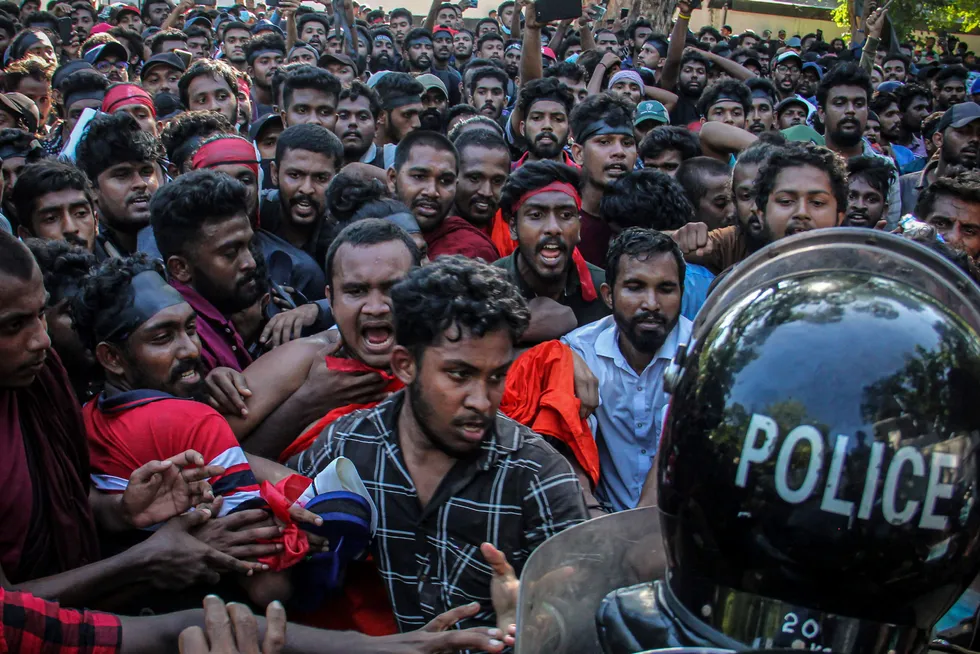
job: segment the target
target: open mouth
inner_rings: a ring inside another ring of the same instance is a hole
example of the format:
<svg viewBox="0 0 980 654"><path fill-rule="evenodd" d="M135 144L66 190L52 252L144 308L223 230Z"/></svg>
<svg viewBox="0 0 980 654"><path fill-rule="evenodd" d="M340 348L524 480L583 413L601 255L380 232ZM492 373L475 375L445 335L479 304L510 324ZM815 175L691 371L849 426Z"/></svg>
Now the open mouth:
<svg viewBox="0 0 980 654"><path fill-rule="evenodd" d="M394 342L394 333L390 324L375 324L364 326L361 330L362 339L365 349L373 353L388 353Z"/></svg>
<svg viewBox="0 0 980 654"><path fill-rule="evenodd" d="M605 171L611 174L616 176L620 176L624 175L628 172L626 167L624 164L614 163L616 164L611 164L605 167Z"/></svg>
<svg viewBox="0 0 980 654"><path fill-rule="evenodd" d="M546 266L551 267L557 266L563 258L564 253L564 249L560 246L556 244L546 244L538 249L538 254L539 258Z"/></svg>
<svg viewBox="0 0 980 654"><path fill-rule="evenodd" d="M413 204L413 208L420 214L424 216L430 217L438 215L439 209L438 205L435 203L427 201L418 201Z"/></svg>
<svg viewBox="0 0 980 654"><path fill-rule="evenodd" d="M481 213L485 213L490 211L491 206L489 202L480 199L476 199L471 202L471 209L477 212Z"/></svg>
<svg viewBox="0 0 980 654"><path fill-rule="evenodd" d="M183 383L195 384L201 381L201 377L197 370L189 370L181 375L178 380Z"/></svg>

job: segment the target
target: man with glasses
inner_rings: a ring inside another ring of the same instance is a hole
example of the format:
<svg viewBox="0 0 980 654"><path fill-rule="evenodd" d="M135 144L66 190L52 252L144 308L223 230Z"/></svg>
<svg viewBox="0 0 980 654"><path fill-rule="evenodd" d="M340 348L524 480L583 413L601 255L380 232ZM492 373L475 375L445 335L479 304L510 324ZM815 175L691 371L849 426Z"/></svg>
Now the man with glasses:
<svg viewBox="0 0 980 654"><path fill-rule="evenodd" d="M129 81L128 72L129 66L128 62L129 54L124 46L117 42L113 41L96 46L84 54L84 59L111 82L117 83Z"/></svg>

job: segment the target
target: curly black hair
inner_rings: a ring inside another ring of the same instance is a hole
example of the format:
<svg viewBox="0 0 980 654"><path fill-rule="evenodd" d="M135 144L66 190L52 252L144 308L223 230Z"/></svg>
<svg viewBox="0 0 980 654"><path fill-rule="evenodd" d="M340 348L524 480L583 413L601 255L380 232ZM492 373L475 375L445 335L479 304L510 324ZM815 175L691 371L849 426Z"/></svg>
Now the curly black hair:
<svg viewBox="0 0 980 654"><path fill-rule="evenodd" d="M633 105L620 97L603 93L591 96L576 106L572 111L570 117L570 125L575 141L584 146L581 137L586 128L596 121L601 119L613 127L629 126L632 130Z"/></svg>
<svg viewBox="0 0 980 654"><path fill-rule="evenodd" d="M325 194L328 212L337 220L341 222L348 222L367 203L379 201L383 199L390 199L390 195L384 183L377 179L366 179L351 173L341 171L329 183Z"/></svg>
<svg viewBox="0 0 980 654"><path fill-rule="evenodd" d="M784 147L775 149L759 172L756 184L757 191L755 200L757 207L764 213L778 174L788 168L813 167L824 171L828 176L838 212L843 212L847 205L848 186L845 160L841 156L826 148L809 142L793 142Z"/></svg>
<svg viewBox="0 0 980 654"><path fill-rule="evenodd" d="M238 214L245 216L248 210L248 193L245 186L230 176L207 169L203 169L184 174L159 189L150 200L150 222L162 257L165 261L172 256L187 253L188 245L195 242L203 226L220 223Z"/></svg>
<svg viewBox="0 0 980 654"><path fill-rule="evenodd" d="M702 155L698 135L691 132L684 127L676 126L658 126L650 131L639 144L639 158L644 161L658 157L664 152L670 150L677 150L681 155L682 161L691 158Z"/></svg>
<svg viewBox="0 0 980 654"><path fill-rule="evenodd" d="M726 99L735 98L741 105L746 116L752 109L752 98L750 88L744 83L738 80L726 79L711 84L703 91L697 103L698 110L701 115L707 116L710 109L722 98Z"/></svg>
<svg viewBox="0 0 980 654"><path fill-rule="evenodd" d="M677 265L680 290L683 291L686 271L686 265L679 247L671 237L660 231L638 227L630 227L619 234L612 240L607 251L605 276L606 282L613 289L619 272L619 265L622 257L626 256L631 258L646 259L657 254L670 253L674 258Z"/></svg>
<svg viewBox="0 0 980 654"><path fill-rule="evenodd" d="M847 166L849 179L862 178L873 188L879 192L887 201L889 186L896 179L897 172L894 166L890 161L878 156L858 156L848 159Z"/></svg>
<svg viewBox="0 0 980 654"><path fill-rule="evenodd" d="M505 219L509 221L517 217L513 209L515 203L528 192L544 187L551 183L556 182L566 183L578 189L580 185L580 176L577 170L567 165L548 160L537 161L525 163L509 175L501 190L499 205Z"/></svg>
<svg viewBox="0 0 980 654"><path fill-rule="evenodd" d="M142 130L136 120L129 113L119 112L111 115L100 114L90 122L78 146L76 156L76 165L83 170L95 187L98 187L98 178L101 173L118 164L126 162L133 163L151 162L155 163L164 157L164 151L159 141L150 134Z"/></svg>
<svg viewBox="0 0 980 654"><path fill-rule="evenodd" d="M843 86L852 86L862 88L866 93L868 99L872 97L873 90L869 73L854 62L844 62L833 68L822 78L817 88L816 97L818 106L824 107L829 93L832 88Z"/></svg>
<svg viewBox="0 0 980 654"><path fill-rule="evenodd" d="M338 78L326 70L306 64L302 64L290 70L281 83L282 107L283 111L287 110L292 101L293 95L296 90L312 89L321 92L326 95L338 98L341 90L341 84Z"/></svg>
<svg viewBox="0 0 980 654"><path fill-rule="evenodd" d="M694 208L680 184L664 173L654 170L638 170L630 173L614 181L605 188L600 203L600 214L607 223L613 223L622 228L639 227L660 230L675 230L692 221L694 216ZM656 211L650 211L651 207L656 207Z"/></svg>
<svg viewBox="0 0 980 654"><path fill-rule="evenodd" d="M110 84L109 80L103 75L93 70L80 70L70 75L61 82L59 90L64 101L70 99L72 95L82 92L104 92L109 89ZM70 109L70 104L64 110Z"/></svg>
<svg viewBox="0 0 980 654"><path fill-rule="evenodd" d="M216 134L235 134L235 129L223 114L205 110L182 112L165 126L160 137L167 154L168 160L181 170L185 162L189 160L192 154L205 139Z"/></svg>
<svg viewBox="0 0 980 654"><path fill-rule="evenodd" d="M372 116L377 120L380 116L383 110L380 96L374 89L357 80L353 80L349 86L342 89L339 96L338 101L348 100L355 102L362 97L367 98Z"/></svg>
<svg viewBox="0 0 980 654"><path fill-rule="evenodd" d="M260 52L269 51L279 51L284 58L286 54L286 44L284 38L274 32L269 32L252 38L247 44L245 50L246 60L250 66L252 65Z"/></svg>
<svg viewBox="0 0 980 654"><path fill-rule="evenodd" d="M66 190L75 190L83 192L90 205L94 208L94 194L92 186L86 175L78 168L70 164L54 159L46 159L25 166L21 171L10 195L10 201L15 210L17 224L26 228L30 233L34 233L33 220L36 201L46 194Z"/></svg>
<svg viewBox="0 0 980 654"><path fill-rule="evenodd" d="M585 68L573 62L560 61L547 67L544 71L544 78L559 78L568 79L576 83L588 81L588 74Z"/></svg>
<svg viewBox="0 0 980 654"><path fill-rule="evenodd" d="M566 114L570 113L575 103L575 98L567 86L553 77L547 77L533 80L523 85L519 93L516 108L525 117L531 106L536 102L544 100L553 101L562 105L565 109Z"/></svg>
<svg viewBox="0 0 980 654"><path fill-rule="evenodd" d="M163 262L145 253L139 253L123 258L114 257L106 260L89 274L82 282L77 292L71 299L71 309L75 330L84 345L93 352L98 344L96 337L97 325L108 316L118 316L132 301L131 294L128 290L132 279L142 272L153 271L165 276Z"/></svg>
<svg viewBox="0 0 980 654"><path fill-rule="evenodd" d="M530 322L530 313L526 301L517 288L507 278L504 270L460 255L440 257L427 266L413 270L408 276L393 287L391 293L394 315L396 343L411 351L417 359L421 359L425 348L443 339L454 341L462 339L467 333L479 338L499 329L506 329L515 345Z"/></svg>
<svg viewBox="0 0 980 654"><path fill-rule="evenodd" d="M366 218L362 220L356 220L344 228L334 239L326 253L324 271L327 286L332 286L332 282L334 270L334 262L337 252L342 245L349 244L354 247L372 245L395 241L400 241L405 245L411 255L414 267L421 265L421 253L413 240L403 229L392 222L381 218Z"/></svg>
<svg viewBox="0 0 980 654"><path fill-rule="evenodd" d="M95 256L82 247L74 246L64 241L30 238L24 241L42 272L44 286L49 295L49 305L54 306L77 295L83 283L97 264Z"/></svg>
<svg viewBox="0 0 980 654"><path fill-rule="evenodd" d="M907 83L895 89L894 93L898 100L900 111L905 112L909 107L915 98L920 97L924 98L930 103L933 98L931 91L927 87L914 83Z"/></svg>
<svg viewBox="0 0 980 654"><path fill-rule="evenodd" d="M980 171L973 170L960 173L952 177L939 177L922 191L916 203L914 213L921 220L925 220L932 210L936 200L940 196L951 196L970 204L980 204Z"/></svg>

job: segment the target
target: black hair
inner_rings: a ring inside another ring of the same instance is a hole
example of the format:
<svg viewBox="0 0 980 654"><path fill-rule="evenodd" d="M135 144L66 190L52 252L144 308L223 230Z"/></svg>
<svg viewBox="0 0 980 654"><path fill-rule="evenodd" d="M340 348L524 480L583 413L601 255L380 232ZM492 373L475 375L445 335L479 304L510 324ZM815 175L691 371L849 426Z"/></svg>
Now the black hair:
<svg viewBox="0 0 980 654"><path fill-rule="evenodd" d="M284 112L291 103L294 92L299 89L313 89L338 98L341 88L341 84L337 77L324 69L305 64L288 72L282 83L282 92L283 108Z"/></svg>
<svg viewBox="0 0 980 654"><path fill-rule="evenodd" d="M494 31L499 31L499 25L495 19L489 18L483 18L478 21L475 26L474 35L479 32L480 27L484 24L488 23L492 25L498 29Z"/></svg>
<svg viewBox="0 0 980 654"><path fill-rule="evenodd" d="M706 56L699 51L695 50L686 50L681 58L680 65L681 67L690 62L695 62L703 64L706 70L710 68L710 62Z"/></svg>
<svg viewBox="0 0 980 654"><path fill-rule="evenodd" d="M941 111L937 111L930 114L923 120L921 133L924 139L931 139L931 137L936 131L944 113Z"/></svg>
<svg viewBox="0 0 980 654"><path fill-rule="evenodd" d="M643 27L653 30L653 26L651 22L645 18L641 17L630 24L626 31L627 37L631 40L635 40L636 30Z"/></svg>
<svg viewBox="0 0 980 654"><path fill-rule="evenodd" d="M462 158L464 150L469 147L481 147L490 150L499 150L507 153L509 158L510 152L507 144L503 137L497 132L489 129L474 129L467 130L457 136L453 143L460 158Z"/></svg>
<svg viewBox="0 0 980 654"><path fill-rule="evenodd" d="M379 218L366 218L362 220L357 220L343 228L332 241L326 253L324 269L326 285L332 287L334 262L337 252L342 245L348 244L353 247L373 245L395 241L400 241L406 246L412 258L413 266L421 266L421 253L412 238L400 227L393 222Z"/></svg>
<svg viewBox="0 0 980 654"><path fill-rule="evenodd" d="M708 34L712 35L718 43L724 43L725 39L717 29L709 25L705 25L698 30L698 35L699 41L703 35Z"/></svg>
<svg viewBox="0 0 980 654"><path fill-rule="evenodd" d="M42 273L45 290L49 293L49 306L54 306L65 300L69 300L78 294L85 280L97 264L95 256L83 248L63 241L34 238L24 240Z"/></svg>
<svg viewBox="0 0 980 654"><path fill-rule="evenodd" d="M733 97L737 99L746 115L752 110L752 99L751 92L746 84L740 81L731 79L723 79L708 86L702 93L696 104L700 115L707 116L710 108L726 95L728 99Z"/></svg>
<svg viewBox="0 0 980 654"><path fill-rule="evenodd" d="M678 268L679 289L683 290L686 271L686 267L683 256L676 242L668 235L656 230L637 227L631 227L624 230L613 239L607 251L606 262L605 279L610 288L614 288L616 280L619 275L619 264L623 256L642 260L646 260L655 255L668 253L672 255Z"/></svg>
<svg viewBox="0 0 980 654"><path fill-rule="evenodd" d="M898 100L900 111L905 112L909 107L915 98L922 97L930 102L933 98L931 91L924 86L914 83L906 83L896 88L894 93Z"/></svg>
<svg viewBox="0 0 980 654"><path fill-rule="evenodd" d="M22 81L29 78L50 84L52 80L55 67L46 60L36 55L28 55L10 63L5 67L3 80L4 88L9 92L14 92Z"/></svg>
<svg viewBox="0 0 980 654"><path fill-rule="evenodd" d="M470 115L474 116L479 114L478 110L474 106L467 104L461 104L463 103L452 106L447 110L446 117L447 123L458 116L463 115Z"/></svg>
<svg viewBox="0 0 980 654"><path fill-rule="evenodd" d="M924 188L916 202L914 214L923 221L932 210L936 200L940 196L950 196L970 204L980 204L980 172L974 170L960 173L952 177L937 177L935 181Z"/></svg>
<svg viewBox="0 0 980 654"><path fill-rule="evenodd" d="M869 109L880 116L885 111L893 104L897 106L899 101L897 96L893 93L890 92L876 91L871 99L869 105Z"/></svg>
<svg viewBox="0 0 980 654"><path fill-rule="evenodd" d="M569 49L574 46L581 46L581 40L579 36L572 34L562 40L556 52L558 59L552 66L565 63L571 63L563 61L565 58ZM573 63L572 63L572 65L578 65ZM546 71L545 75L548 76Z"/></svg>
<svg viewBox="0 0 980 654"><path fill-rule="evenodd" d="M392 288L392 298L396 343L410 350L417 359L421 358L426 347L434 345L443 339L454 341L460 340L468 333L478 338L496 330L505 329L515 345L528 326L531 317L526 301L517 288L507 278L504 270L459 255L440 257L427 266L416 269Z"/></svg>
<svg viewBox="0 0 980 654"><path fill-rule="evenodd" d="M459 160L459 155L454 145L447 137L435 132L423 130L414 130L404 137L396 147L394 162L395 171L399 171L409 157L412 149L416 147L427 146L440 151L452 152L458 170Z"/></svg>
<svg viewBox="0 0 980 654"><path fill-rule="evenodd" d="M513 210L514 204L527 193L543 187L553 182L567 183L577 189L580 187L580 176L577 170L567 165L548 160L541 160L524 164L511 173L502 187L499 204L504 218L510 221L516 218L516 214Z"/></svg>
<svg viewBox="0 0 980 654"><path fill-rule="evenodd" d="M203 169L189 172L162 186L153 196L150 202L150 221L157 244L164 261L175 255L187 254L187 246L199 237L202 227L221 223L236 215L246 216L248 204L246 187L239 181L225 174L208 169Z"/></svg>
<svg viewBox="0 0 980 654"><path fill-rule="evenodd" d="M631 172L607 185L600 202L600 214L605 222L615 224L621 228L640 227L661 230L675 230L692 221L694 217L694 206L685 193L684 189L671 177L659 171L648 169ZM650 207L656 207L656 211L651 211Z"/></svg>
<svg viewBox="0 0 980 654"><path fill-rule="evenodd" d="M965 83L969 76L968 71L965 66L959 64L942 66L934 77L934 82L937 88L941 88L946 80L953 79L960 79Z"/></svg>
<svg viewBox="0 0 980 654"><path fill-rule="evenodd" d="M251 29L245 22L234 20L233 21L222 23L220 29L222 42L226 36L228 31L235 30L245 31L249 33L249 37L251 38ZM301 24L302 20L300 20Z"/></svg>
<svg viewBox="0 0 980 654"><path fill-rule="evenodd" d="M340 139L330 130L318 124L312 123L307 123L288 127L282 131L277 141L275 161L280 166L283 157L286 152L294 150L308 151L321 154L334 161L335 171L343 166L344 149Z"/></svg>
<svg viewBox="0 0 980 654"><path fill-rule="evenodd" d="M589 97L574 108L571 113L570 118L571 130L575 139L580 145L584 146L581 136L585 129L596 121L602 120L614 127L629 126L632 130L633 105L620 97L608 94L597 94Z"/></svg>
<svg viewBox="0 0 980 654"><path fill-rule="evenodd" d="M683 189L692 205L695 206L705 194L707 190L705 183L706 178L719 176L730 177L731 170L726 163L714 158L705 156L700 156L685 160L677 170L676 179Z"/></svg>
<svg viewBox="0 0 980 654"><path fill-rule="evenodd" d="M219 60L199 59L193 63L190 67L181 77L178 83L178 89L182 104L186 107L190 107L189 96L189 85L194 79L204 76L210 76L224 80L233 96L237 97L238 88L235 70L228 64Z"/></svg>
<svg viewBox="0 0 980 654"><path fill-rule="evenodd" d="M179 40L186 45L187 39L187 34L178 29L168 28L159 31L152 35L146 42L150 45L151 55L161 54L163 42L168 41ZM165 0L159 0L162 2Z"/></svg>
<svg viewBox="0 0 980 654"><path fill-rule="evenodd" d="M760 170L756 182L756 205L763 214L779 173L788 168L796 168L809 166L822 170L828 175L833 195L837 203L837 212L842 213L846 210L848 191L846 164L841 156L824 147L808 142L793 142L784 147L775 149Z"/></svg>
<svg viewBox="0 0 980 654"><path fill-rule="evenodd" d="M504 136L504 131L497 122L487 116L477 114L464 119L455 126L449 131L448 135L449 141L454 142L464 134L472 129L490 130L502 137Z"/></svg>
<svg viewBox="0 0 980 654"><path fill-rule="evenodd" d="M421 96L424 90L424 86L408 73L396 72L389 72L378 79L374 89L382 100L382 104L388 99L400 96Z"/></svg>
<svg viewBox="0 0 980 654"><path fill-rule="evenodd" d="M886 62L894 60L898 60L902 62L907 73L911 72L910 70L911 62L910 58L898 51L894 52L889 51L883 58L881 64L883 68Z"/></svg>
<svg viewBox="0 0 980 654"><path fill-rule="evenodd" d="M484 43L491 41L499 41L504 44L504 38L497 32L490 32L485 34L478 39L475 50L479 51Z"/></svg>
<svg viewBox="0 0 980 654"><path fill-rule="evenodd" d="M109 88L110 84L109 80L103 75L93 70L80 70L66 77L61 83L59 90L62 98L62 103L67 98L76 93L83 92L96 92L100 91L104 92ZM64 109L67 111L69 107L65 105Z"/></svg>
<svg viewBox="0 0 980 654"><path fill-rule="evenodd" d="M526 117L531 106L537 101L546 100L557 102L564 107L566 114L570 113L575 103L575 99L568 87L553 76L529 81L521 87L516 105L516 110Z"/></svg>
<svg viewBox="0 0 980 654"><path fill-rule="evenodd" d="M203 140L215 134L234 134L234 128L223 114L205 110L182 112L165 126L160 137L166 151L168 160L180 170L185 162L189 160L192 154L199 146Z"/></svg>
<svg viewBox="0 0 980 654"><path fill-rule="evenodd" d="M28 248L18 239L4 230L0 230L0 274L11 276L17 279L26 281L32 279L36 262Z"/></svg>
<svg viewBox="0 0 980 654"><path fill-rule="evenodd" d="M744 83L748 88L751 95L758 91L762 91L769 95L773 110L778 101L778 94L774 85L769 79L761 77L754 77L744 81Z"/></svg>
<svg viewBox="0 0 980 654"><path fill-rule="evenodd" d="M433 37L432 33L428 30L422 27L417 27L411 29L406 35L402 44L403 49L407 48L410 42L411 41L422 37L427 38L432 41Z"/></svg>
<svg viewBox="0 0 980 654"><path fill-rule="evenodd" d="M77 149L76 164L88 177L92 184L98 187L98 178L101 173L120 163L137 163L150 162L155 164L164 157L164 151L159 141L154 137L141 129L137 121L129 113L119 112L111 115L100 114L89 123Z"/></svg>
<svg viewBox="0 0 980 654"><path fill-rule="evenodd" d="M544 69L544 78L564 78L576 83L586 81L588 77L586 69L576 63L563 61L559 61Z"/></svg>
<svg viewBox="0 0 980 654"><path fill-rule="evenodd" d="M378 179L373 178L367 179L346 171L342 171L335 175L328 185L325 194L327 208L331 216L341 223L348 223L354 216L366 203L375 202L385 199L391 199L385 184Z"/></svg>
<svg viewBox="0 0 980 654"><path fill-rule="evenodd" d="M183 31L189 41L192 38L206 38L208 43L208 48L212 47L213 39L210 33L202 27L194 25L186 27Z"/></svg>
<svg viewBox="0 0 980 654"><path fill-rule="evenodd" d="M122 26L113 27L106 33L112 36L126 48L128 54L127 61L134 56L138 57L139 61L143 61L143 41L141 35Z"/></svg>
<svg viewBox="0 0 980 654"><path fill-rule="evenodd" d="M45 26L56 32L58 31L58 20L55 15L47 11L40 10L31 13L26 18L24 22L24 27L40 27Z"/></svg>
<svg viewBox="0 0 980 654"><path fill-rule="evenodd" d="M67 190L82 191L89 203L94 209L94 194L90 181L80 169L70 164L54 159L47 159L24 166L10 195L10 201L14 208L18 224L26 228L29 232L34 233L32 220L37 200L49 193Z"/></svg>
<svg viewBox="0 0 980 654"><path fill-rule="evenodd" d="M93 22L97 22L98 14L94 7L86 0L77 0L71 3L72 14L73 13L80 10L85 11L90 14ZM146 6L159 2L164 2L167 0L151 0L143 6Z"/></svg>
<svg viewBox="0 0 980 654"><path fill-rule="evenodd" d="M484 66L474 70L469 80L468 89L472 94L477 86L478 79L492 78L500 82L506 93L509 79L506 73L502 70L494 66Z"/></svg>
<svg viewBox="0 0 980 654"><path fill-rule="evenodd" d="M785 137L779 132L766 132L755 142L747 148L738 154L733 171L741 165L760 165L766 162L775 149L786 145L788 142Z"/></svg>
<svg viewBox="0 0 980 654"><path fill-rule="evenodd" d="M171 11L175 8L174 7L169 0L144 0L141 10L141 16L145 22L149 15L149 6L156 4L167 4Z"/></svg>
<svg viewBox="0 0 980 654"><path fill-rule="evenodd" d="M404 8L397 8L391 11L389 20L393 20L399 17L403 17L408 19L411 24L414 21L412 13L408 9Z"/></svg>
<svg viewBox="0 0 980 654"><path fill-rule="evenodd" d="M356 101L363 96L368 100L370 109L372 116L376 119L382 114L383 110L380 96L374 89L355 79L349 87L342 88L337 102L347 100Z"/></svg>
<svg viewBox="0 0 980 654"><path fill-rule="evenodd" d="M855 86L864 89L869 100L873 92L869 73L854 62L844 62L833 68L824 75L818 85L816 96L818 106L824 107L829 93L832 88L843 86Z"/></svg>
<svg viewBox="0 0 980 654"><path fill-rule="evenodd" d="M302 33L302 31L306 24L312 22L318 22L324 27L326 35L329 35L332 27L329 18L322 14L315 12L310 12L300 16L297 20L297 36Z"/></svg>
<svg viewBox="0 0 980 654"><path fill-rule="evenodd" d="M279 51L285 58L286 52L286 47L284 38L275 32L269 32L253 37L246 46L245 51L246 60L250 66L252 65L259 52L268 51Z"/></svg>
<svg viewBox="0 0 980 654"><path fill-rule="evenodd" d="M862 178L871 186L881 194L883 199L887 201L889 187L896 177L896 170L890 161L878 156L857 156L849 159L847 163L848 179Z"/></svg>
<svg viewBox="0 0 980 654"><path fill-rule="evenodd" d="M682 161L702 155L698 135L691 132L684 127L663 125L654 128L644 137L639 146L639 158L643 160L655 158L665 151L670 150L677 150L681 155Z"/></svg>

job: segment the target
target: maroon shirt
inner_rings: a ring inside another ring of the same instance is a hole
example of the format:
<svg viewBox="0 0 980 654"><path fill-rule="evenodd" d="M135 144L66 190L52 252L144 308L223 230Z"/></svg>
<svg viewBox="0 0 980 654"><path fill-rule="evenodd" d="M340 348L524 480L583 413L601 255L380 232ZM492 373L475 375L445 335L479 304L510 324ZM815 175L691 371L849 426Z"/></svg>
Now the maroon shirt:
<svg viewBox="0 0 980 654"><path fill-rule="evenodd" d="M242 372L252 361L242 338L231 321L226 318L208 301L190 286L181 283L172 278L169 283L177 289L198 315L197 332L202 344L201 357L207 372L217 367L227 367Z"/></svg>
<svg viewBox="0 0 980 654"><path fill-rule="evenodd" d="M577 247L587 262L601 268L605 269L607 251L613 234L607 223L600 218L588 213L583 208L580 212L580 232L581 240Z"/></svg>
<svg viewBox="0 0 980 654"><path fill-rule="evenodd" d="M463 218L451 215L446 217L438 227L422 234L428 246L428 255L431 260L441 255L460 254L470 258L481 258L490 264L500 258L499 252L489 237L482 231L471 224Z"/></svg>

